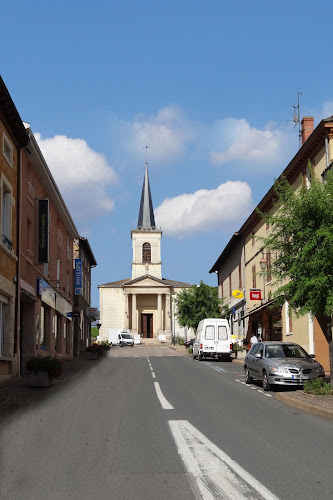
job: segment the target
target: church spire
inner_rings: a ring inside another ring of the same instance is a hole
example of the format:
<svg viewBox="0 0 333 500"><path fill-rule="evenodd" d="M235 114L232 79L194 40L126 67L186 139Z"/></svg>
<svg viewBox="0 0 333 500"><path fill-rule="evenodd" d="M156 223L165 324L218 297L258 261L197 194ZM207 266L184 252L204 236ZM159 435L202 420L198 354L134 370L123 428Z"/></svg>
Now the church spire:
<svg viewBox="0 0 333 500"><path fill-rule="evenodd" d="M145 173L142 191L139 214L138 220L137 229L141 229L146 230L156 229L155 224L154 214L152 201L149 181L148 172L148 163L146 160L145 167Z"/></svg>

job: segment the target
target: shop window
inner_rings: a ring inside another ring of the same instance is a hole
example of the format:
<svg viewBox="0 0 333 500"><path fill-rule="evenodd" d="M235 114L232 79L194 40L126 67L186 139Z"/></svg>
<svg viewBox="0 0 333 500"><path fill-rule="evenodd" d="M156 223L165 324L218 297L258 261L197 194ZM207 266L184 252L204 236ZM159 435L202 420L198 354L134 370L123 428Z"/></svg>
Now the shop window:
<svg viewBox="0 0 333 500"><path fill-rule="evenodd" d="M45 350L49 347L48 346L50 335L49 336L50 330L50 323L49 325L50 317L50 313L49 309L42 306L41 305L40 326L40 348Z"/></svg>

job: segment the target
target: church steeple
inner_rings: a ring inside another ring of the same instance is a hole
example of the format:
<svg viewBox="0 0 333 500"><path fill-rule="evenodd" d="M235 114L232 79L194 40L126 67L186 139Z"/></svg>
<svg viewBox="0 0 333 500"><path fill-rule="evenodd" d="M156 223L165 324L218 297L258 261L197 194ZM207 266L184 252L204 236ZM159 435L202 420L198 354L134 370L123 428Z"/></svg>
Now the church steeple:
<svg viewBox="0 0 333 500"><path fill-rule="evenodd" d="M148 163L146 160L145 169L145 173L142 191L140 206L137 228L139 231L140 229L147 230L156 230L155 223L154 214L152 201L149 181L148 172Z"/></svg>
<svg viewBox="0 0 333 500"><path fill-rule="evenodd" d="M131 231L131 235L133 248L132 275L132 279L134 279L148 274L157 278L162 279L161 264L161 244L162 230L156 228L148 174L148 163L146 160L145 171L137 228Z"/></svg>

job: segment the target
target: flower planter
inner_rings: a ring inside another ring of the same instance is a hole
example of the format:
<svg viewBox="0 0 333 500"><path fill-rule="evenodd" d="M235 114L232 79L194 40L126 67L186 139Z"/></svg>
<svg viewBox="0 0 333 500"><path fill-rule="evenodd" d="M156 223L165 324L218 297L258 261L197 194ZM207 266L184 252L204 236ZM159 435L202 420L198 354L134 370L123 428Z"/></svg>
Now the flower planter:
<svg viewBox="0 0 333 500"><path fill-rule="evenodd" d="M98 359L98 352L94 351L90 351L92 352L86 352L85 355L85 359L92 360L94 360Z"/></svg>
<svg viewBox="0 0 333 500"><path fill-rule="evenodd" d="M34 371L29 375L28 382L30 386L39 387L46 387L51 385L53 381L52 379L46 371L40 371L34 372Z"/></svg>

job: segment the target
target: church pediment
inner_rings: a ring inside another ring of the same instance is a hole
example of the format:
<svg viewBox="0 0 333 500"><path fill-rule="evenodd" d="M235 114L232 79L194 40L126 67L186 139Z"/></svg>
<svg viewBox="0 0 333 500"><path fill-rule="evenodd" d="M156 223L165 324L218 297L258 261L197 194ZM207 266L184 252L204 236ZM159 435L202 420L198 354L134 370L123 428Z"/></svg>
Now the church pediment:
<svg viewBox="0 0 333 500"><path fill-rule="evenodd" d="M127 288L130 287L162 287L160 286L166 287L166 288L170 286L169 284L153 276L147 275L145 275L126 282L123 286Z"/></svg>

